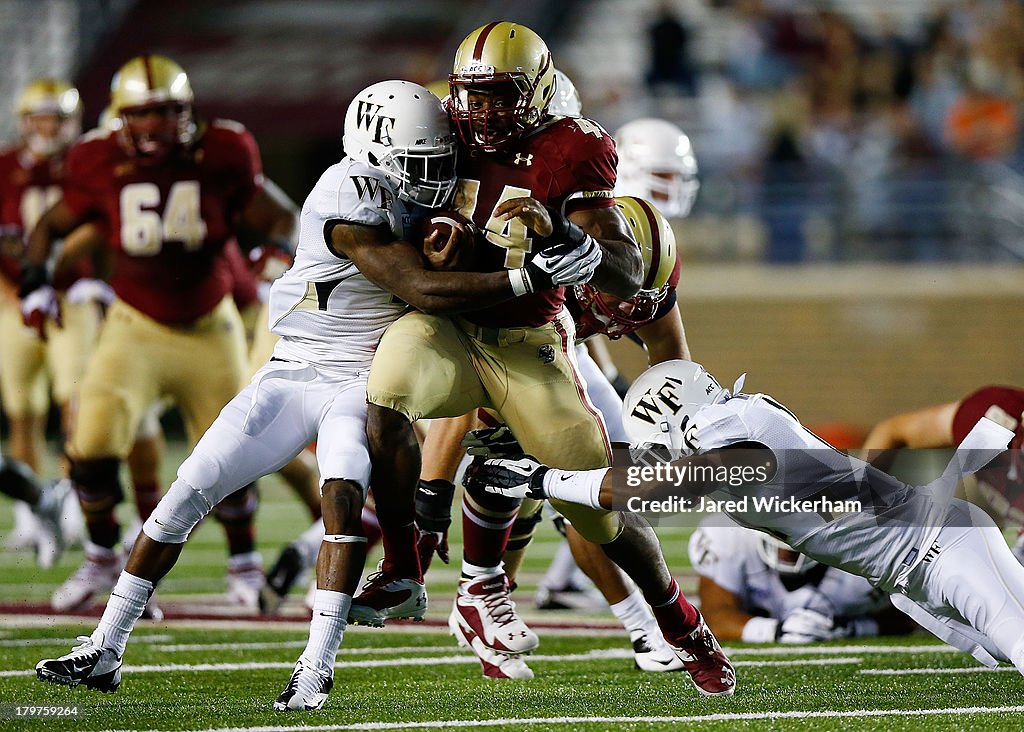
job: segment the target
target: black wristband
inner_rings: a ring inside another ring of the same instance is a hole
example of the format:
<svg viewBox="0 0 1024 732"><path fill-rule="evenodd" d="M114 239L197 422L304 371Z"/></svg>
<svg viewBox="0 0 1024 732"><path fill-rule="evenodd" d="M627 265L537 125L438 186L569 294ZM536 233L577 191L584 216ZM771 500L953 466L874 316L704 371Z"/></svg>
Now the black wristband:
<svg viewBox="0 0 1024 732"><path fill-rule="evenodd" d="M446 480L440 479L426 481L420 480L417 487L415 498L415 512L417 525L421 530L435 532L446 532L451 523L451 514L455 488L454 484Z"/></svg>
<svg viewBox="0 0 1024 732"><path fill-rule="evenodd" d="M48 271L45 264L32 263L27 262L22 264L18 294L19 298L24 298L34 291L44 286L49 284L50 280Z"/></svg>
<svg viewBox="0 0 1024 732"><path fill-rule="evenodd" d="M587 235L580 227L561 214L559 210L553 207L547 206L553 229L552 234L543 240L543 249L562 244L568 244L571 250L585 243Z"/></svg>

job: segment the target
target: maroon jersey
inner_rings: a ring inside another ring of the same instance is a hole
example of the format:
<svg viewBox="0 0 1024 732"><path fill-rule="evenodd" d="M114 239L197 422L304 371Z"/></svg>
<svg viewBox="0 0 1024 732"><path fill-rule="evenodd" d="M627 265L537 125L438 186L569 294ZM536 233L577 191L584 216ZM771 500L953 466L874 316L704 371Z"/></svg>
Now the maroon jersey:
<svg viewBox="0 0 1024 732"><path fill-rule="evenodd" d="M188 324L212 310L235 285L223 248L235 229L241 213L262 184L262 169L258 148L250 133L237 122L213 121L193 147L158 165L143 165L119 143L117 134L98 130L76 143L68 153L64 201L75 215L105 219L114 255L111 285L119 298L157 321L174 325Z"/></svg>
<svg viewBox="0 0 1024 732"><path fill-rule="evenodd" d="M583 118L559 118L525 136L508 151L472 154L460 146L458 167L459 179L454 205L461 214L472 220L485 234L477 245L478 266L481 271L496 271L520 267L536 254L538 247L533 235L519 219L504 222L492 215L499 204L511 198L530 196L545 204L559 208L567 215L573 211L614 206L612 191L616 178L617 157L613 140L597 123ZM465 318L479 325L493 327L536 327L551 321L561 309L565 298L563 287L527 295L490 307L465 314Z"/></svg>
<svg viewBox="0 0 1024 732"><path fill-rule="evenodd" d="M1024 410L1024 390L1005 386L986 386L969 395L962 400L953 418L953 439L955 445L959 445L967 434L982 417L988 417L999 424L1014 431L1015 435L1010 444L1012 450L1006 455L1007 459L997 459L976 474L979 486L991 507L1003 517L1019 525L1024 524L1024 463L1021 458L1021 448L1024 443L1024 426L1021 421Z"/></svg>
<svg viewBox="0 0 1024 732"><path fill-rule="evenodd" d="M20 279L20 263L24 256L27 236L44 212L61 198L62 164L60 159L39 160L23 149L12 149L0 153L0 272L15 284Z"/></svg>

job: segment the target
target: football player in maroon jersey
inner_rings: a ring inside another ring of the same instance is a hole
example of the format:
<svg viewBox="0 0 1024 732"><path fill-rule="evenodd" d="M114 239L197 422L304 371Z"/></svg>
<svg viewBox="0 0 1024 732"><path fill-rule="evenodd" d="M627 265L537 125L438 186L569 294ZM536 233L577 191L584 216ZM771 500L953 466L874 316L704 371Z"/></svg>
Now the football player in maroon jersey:
<svg viewBox="0 0 1024 732"><path fill-rule="evenodd" d="M15 105L20 140L16 146L0 151L0 341L0 390L10 430L9 454L35 471L39 471L51 382L57 400L64 408L69 400L74 382L81 376L86 356L97 331L98 312L85 305L68 308L65 299L65 313L75 326L65 331L49 330L50 342L23 327L17 294L26 233L60 194L64 153L81 130L81 104L78 91L65 81L54 79L37 79L23 86ZM39 538L28 509L22 506L16 509L16 526L9 543L31 545ZM79 272L62 273L61 294L75 280Z"/></svg>
<svg viewBox="0 0 1024 732"><path fill-rule="evenodd" d="M531 454L543 453L560 465L605 466L610 460L610 447L603 421L585 391L574 353L575 328L562 289L536 292L523 285L514 300L452 318L410 313L391 326L378 346L368 383L368 433L379 519L384 532L385 560L382 570L353 602L350 620L375 624L407 614L424 595L412 500L420 473L420 455L411 426L416 419L462 415L479 406L496 412ZM484 232L476 263L486 272L519 267L546 246L597 247L603 256L592 283L602 291L627 300L640 289L643 271L640 253L613 199L617 160L613 140L598 124L585 118L552 117L547 112L555 87L552 59L544 41L526 26L496 21L475 30L459 45L451 77L450 113L461 142L455 208ZM534 650L539 640L516 614L502 558L520 500L485 494L468 498L462 579L449 626L465 644L481 644L494 653L514 656ZM567 504L557 506L585 538L600 545L641 587L674 645L685 646L697 665L690 673L703 693L732 693L733 674L722 674L715 658L703 652L706 626L669 574L653 532L613 512L586 510ZM520 509L528 515L539 510L538 502Z"/></svg>
<svg viewBox="0 0 1024 732"><path fill-rule="evenodd" d="M99 129L85 136L69 151L63 199L45 213L31 233L20 293L27 322L58 315L45 264L56 239L85 221L98 218L106 223L114 256L111 286L117 295L81 387L78 411L67 446L72 478L79 495L89 534L85 563L53 596L57 610L89 605L96 593L111 589L122 566L115 549L121 533L113 512L122 495L118 472L146 408L159 397L172 397L182 410L191 442L197 440L240 387L245 370L244 326L231 299L232 280L222 248L240 224L263 234L270 241L290 237L295 227L295 215L266 192L258 148L249 131L234 121L201 122L193 114L191 85L183 69L167 57L146 54L128 61L112 80L111 109L123 122L117 130ZM253 486L247 486L223 501L216 510L229 535L229 572L235 575L259 568L252 531L256 497ZM255 605L258 587L248 594Z"/></svg>

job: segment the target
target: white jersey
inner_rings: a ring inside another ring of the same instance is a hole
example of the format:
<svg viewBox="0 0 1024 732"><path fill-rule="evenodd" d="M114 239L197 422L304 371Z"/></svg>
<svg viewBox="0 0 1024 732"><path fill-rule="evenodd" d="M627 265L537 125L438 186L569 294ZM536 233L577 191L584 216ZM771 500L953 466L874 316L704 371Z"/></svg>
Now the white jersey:
<svg viewBox="0 0 1024 732"><path fill-rule="evenodd" d="M770 446L779 466L775 474L766 484L718 488L709 499L738 501L739 510L728 510L729 516L742 525L765 530L817 561L866 577L874 585L890 592L904 584L911 570L923 560L942 525L947 503L936 500L931 490L912 487L858 459L837 450L805 428L792 413L764 394L738 394L721 403L704 406L695 413L688 438L702 451L748 441ZM795 510L784 499L849 504L846 514L827 509ZM967 460L977 460L980 451L968 451Z"/></svg>
<svg viewBox="0 0 1024 732"><path fill-rule="evenodd" d="M832 616L850 619L872 615L891 606L887 593L873 587L867 579L827 565L818 565L800 577L790 581L765 562L759 549L764 533L740 526L721 513L705 517L689 541L689 558L695 570L738 598L741 607L749 614L782 619L798 608L810 607L827 612Z"/></svg>
<svg viewBox="0 0 1024 732"><path fill-rule="evenodd" d="M334 252L328 245L331 223L346 223L388 227L396 238L410 240L411 229L427 210L400 201L394 186L383 173L365 164L346 158L325 171L305 201L301 212L298 245L293 266L272 284L269 303L269 324L272 332L282 337L273 353L281 358L349 369L368 368L378 343L386 328L407 310L407 306L392 294L369 281L350 260Z"/></svg>

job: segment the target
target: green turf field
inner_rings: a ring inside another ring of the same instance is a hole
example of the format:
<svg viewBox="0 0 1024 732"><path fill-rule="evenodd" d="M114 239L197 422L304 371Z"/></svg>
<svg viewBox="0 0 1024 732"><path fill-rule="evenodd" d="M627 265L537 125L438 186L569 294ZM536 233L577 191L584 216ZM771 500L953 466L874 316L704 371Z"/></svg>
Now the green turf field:
<svg viewBox="0 0 1024 732"><path fill-rule="evenodd" d="M745 729L1024 730L1024 681L1013 670L988 671L929 636L795 647L728 645L737 668L738 689L730 699L700 699L685 674L643 674L634 670L626 639L611 627L611 615L532 611L532 592L560 538L545 525L529 555L517 597L527 619L536 622L542 643L530 663L537 677L529 682L484 680L473 657L456 647L443 627L409 624L381 630L354 628L347 632L336 671L335 688L323 711L285 715L272 712L271 704L286 682L306 635L303 623L257 624L240 615L209 623L141 623L128 647L121 690L111 695L39 683L30 671L39 659L68 652L76 635L90 633L95 620L18 615L0 616L0 730L142 730L467 728L561 730ZM224 550L220 528L211 522L197 531L159 592L165 604L215 609L224 586ZM0 553L0 602L41 601L77 566L82 552L72 549L52 571L40 572L26 553ZM275 479L265 481L259 528L265 562L306 523L304 512ZM432 604L428 620L445 619L457 577L453 568L441 566L427 578ZM685 556L686 529L660 531L670 562L686 589L694 586ZM17 707L77 704L77 717L62 720L17 717ZM559 630L538 627L544 623L585 622L589 629ZM0 535L10 528L10 509L0 504ZM303 587L290 600L293 615L298 615Z"/></svg>

